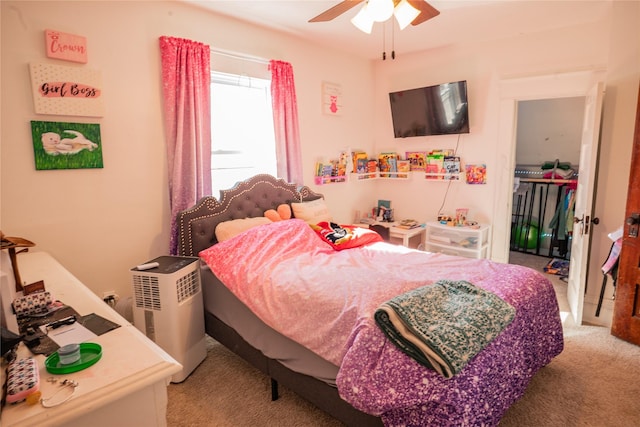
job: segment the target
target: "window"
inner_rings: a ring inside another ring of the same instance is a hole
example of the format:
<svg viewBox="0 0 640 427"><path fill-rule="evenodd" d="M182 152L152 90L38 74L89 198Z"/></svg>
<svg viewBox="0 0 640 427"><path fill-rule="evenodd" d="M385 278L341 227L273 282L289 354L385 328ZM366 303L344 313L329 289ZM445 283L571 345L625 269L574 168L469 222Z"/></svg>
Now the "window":
<svg viewBox="0 0 640 427"><path fill-rule="evenodd" d="M266 173L277 177L277 169L270 86L271 80L213 71L211 82L211 100L212 108L211 115L212 149L211 174L213 195L216 195L222 189L230 188L236 183L259 173Z"/></svg>

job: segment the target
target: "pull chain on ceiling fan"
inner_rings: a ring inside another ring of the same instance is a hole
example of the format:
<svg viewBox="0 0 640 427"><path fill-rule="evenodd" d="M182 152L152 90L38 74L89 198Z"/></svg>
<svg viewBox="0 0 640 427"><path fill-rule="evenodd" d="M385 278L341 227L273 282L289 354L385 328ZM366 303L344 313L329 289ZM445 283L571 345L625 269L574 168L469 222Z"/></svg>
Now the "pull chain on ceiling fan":
<svg viewBox="0 0 640 427"><path fill-rule="evenodd" d="M386 50L386 30L387 26L385 21L385 23L383 23L383 45L382 60L386 60L387 59ZM392 25L391 30L391 59L394 60L396 55L395 54L395 39L394 28Z"/></svg>

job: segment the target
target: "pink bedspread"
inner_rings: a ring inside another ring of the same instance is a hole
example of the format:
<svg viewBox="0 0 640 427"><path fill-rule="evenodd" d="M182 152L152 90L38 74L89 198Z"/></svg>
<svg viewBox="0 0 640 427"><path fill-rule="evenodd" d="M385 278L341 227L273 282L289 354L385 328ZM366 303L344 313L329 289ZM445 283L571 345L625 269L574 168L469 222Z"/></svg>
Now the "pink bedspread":
<svg viewBox="0 0 640 427"><path fill-rule="evenodd" d="M382 243L336 252L318 237L305 222L293 219L257 227L200 253L201 257L221 281L268 325L340 367L337 383L341 397L363 412L381 416L385 424L390 426L463 425L496 425L509 406L521 397L534 373L562 351L563 338L558 306L552 285L541 274L524 267L415 251L399 246ZM516 316L511 324L455 377L447 379L417 363L388 341L373 319L374 312L381 303L406 291L432 283L440 279L466 280L499 296L517 309Z"/></svg>

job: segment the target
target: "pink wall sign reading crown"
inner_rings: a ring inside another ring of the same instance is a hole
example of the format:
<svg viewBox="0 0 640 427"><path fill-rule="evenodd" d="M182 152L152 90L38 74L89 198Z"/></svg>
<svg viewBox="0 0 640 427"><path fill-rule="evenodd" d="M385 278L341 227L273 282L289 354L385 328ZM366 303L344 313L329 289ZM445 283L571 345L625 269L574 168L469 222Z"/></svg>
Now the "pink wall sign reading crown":
<svg viewBox="0 0 640 427"><path fill-rule="evenodd" d="M88 63L86 38L81 36L61 32L52 30L45 30L46 57L82 63Z"/></svg>

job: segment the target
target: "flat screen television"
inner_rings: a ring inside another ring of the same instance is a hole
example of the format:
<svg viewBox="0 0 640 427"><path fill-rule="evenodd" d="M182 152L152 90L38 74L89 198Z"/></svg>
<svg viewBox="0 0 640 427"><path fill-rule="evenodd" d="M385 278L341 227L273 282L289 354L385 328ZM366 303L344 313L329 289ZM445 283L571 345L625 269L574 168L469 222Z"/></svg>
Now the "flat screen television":
<svg viewBox="0 0 640 427"><path fill-rule="evenodd" d="M394 92L389 94L394 134L395 138L469 133L469 126L467 88L466 80Z"/></svg>

